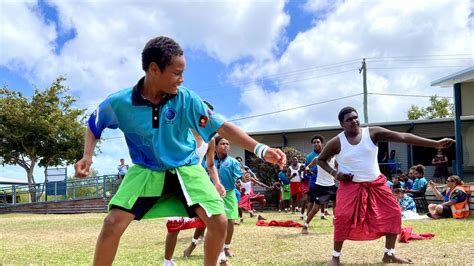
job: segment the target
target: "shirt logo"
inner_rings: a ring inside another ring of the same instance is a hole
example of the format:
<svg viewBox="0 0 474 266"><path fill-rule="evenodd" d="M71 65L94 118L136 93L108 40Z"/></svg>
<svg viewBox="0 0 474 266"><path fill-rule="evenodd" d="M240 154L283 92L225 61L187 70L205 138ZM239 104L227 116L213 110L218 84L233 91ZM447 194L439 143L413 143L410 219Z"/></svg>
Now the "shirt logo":
<svg viewBox="0 0 474 266"><path fill-rule="evenodd" d="M208 116L211 116L215 113L210 109L208 109L207 112Z"/></svg>
<svg viewBox="0 0 474 266"><path fill-rule="evenodd" d="M208 121L208 117L203 115L201 115L199 119L199 127L204 127L202 128L206 127L206 125Z"/></svg>
<svg viewBox="0 0 474 266"><path fill-rule="evenodd" d="M174 123L174 121L173 121L176 116L176 112L175 109L174 109L170 107L171 108L168 108L165 112L165 123L170 124Z"/></svg>

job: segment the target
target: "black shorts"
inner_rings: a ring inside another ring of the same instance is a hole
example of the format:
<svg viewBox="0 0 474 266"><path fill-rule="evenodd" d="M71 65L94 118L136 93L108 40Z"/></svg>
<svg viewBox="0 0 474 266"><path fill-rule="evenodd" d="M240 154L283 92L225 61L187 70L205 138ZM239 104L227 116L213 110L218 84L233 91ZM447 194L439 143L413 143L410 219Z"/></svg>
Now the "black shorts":
<svg viewBox="0 0 474 266"><path fill-rule="evenodd" d="M315 187L310 187L309 191L309 195L308 200L310 203L314 203L315 201Z"/></svg>
<svg viewBox="0 0 474 266"><path fill-rule="evenodd" d="M200 205L196 204L192 206L188 206L183 192L181 188L177 174L166 171L165 176L165 180L161 197L139 197L136 201L131 209L127 209L116 205L112 205L111 208L119 209L130 213L134 215L134 220L141 220L148 211L162 198L174 196L182 203L187 213L190 218L196 217L197 215L194 209Z"/></svg>
<svg viewBox="0 0 474 266"><path fill-rule="evenodd" d="M453 217L451 208L447 206L444 206L443 204L443 210L441 216L444 218L451 218Z"/></svg>
<svg viewBox="0 0 474 266"><path fill-rule="evenodd" d="M335 185L331 186L323 186L316 184L314 188L314 197L311 202L314 202L320 205L326 203L328 203L330 200L334 202L336 201L337 188Z"/></svg>

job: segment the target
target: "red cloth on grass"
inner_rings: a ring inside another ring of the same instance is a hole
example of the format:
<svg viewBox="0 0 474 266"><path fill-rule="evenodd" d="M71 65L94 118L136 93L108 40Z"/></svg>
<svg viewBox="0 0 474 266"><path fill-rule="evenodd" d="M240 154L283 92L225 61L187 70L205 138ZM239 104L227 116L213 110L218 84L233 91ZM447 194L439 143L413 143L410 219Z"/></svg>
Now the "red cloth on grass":
<svg viewBox="0 0 474 266"><path fill-rule="evenodd" d="M435 235L431 233L427 233L417 234L412 232L412 228L410 227L403 227L399 237L399 242L404 243L409 243L409 240L427 240L432 239Z"/></svg>
<svg viewBox="0 0 474 266"><path fill-rule="evenodd" d="M263 220L258 220L256 223L257 226L272 226L291 227L303 227L303 225L297 222L290 220L284 221L280 221L272 220L269 222L267 222Z"/></svg>
<svg viewBox="0 0 474 266"><path fill-rule="evenodd" d="M361 241L366 240L375 240L387 234L400 234L401 230L401 210L398 201L391 191L389 187L385 185L386 181L386 177L381 174L375 181L369 182L355 182L341 181L339 185L337 193L334 226L334 241L355 240Z"/></svg>
<svg viewBox="0 0 474 266"><path fill-rule="evenodd" d="M168 232L174 232L188 229L197 228L204 228L206 227L204 223L201 219L197 218L177 218L175 219L169 219L166 224L166 225Z"/></svg>

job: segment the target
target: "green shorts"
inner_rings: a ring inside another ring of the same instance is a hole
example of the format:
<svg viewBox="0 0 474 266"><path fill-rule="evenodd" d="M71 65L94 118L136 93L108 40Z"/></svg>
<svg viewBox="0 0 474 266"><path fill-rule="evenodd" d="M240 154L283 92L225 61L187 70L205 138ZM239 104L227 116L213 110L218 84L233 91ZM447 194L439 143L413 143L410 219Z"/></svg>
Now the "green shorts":
<svg viewBox="0 0 474 266"><path fill-rule="evenodd" d="M226 192L226 196L224 198L224 207L226 216L228 220L237 220L238 218L238 204L236 195L234 189L231 190Z"/></svg>
<svg viewBox="0 0 474 266"><path fill-rule="evenodd" d="M281 190L282 196L282 200L291 200L291 195L290 186L289 184L287 185L283 185L282 188L282 192Z"/></svg>
<svg viewBox="0 0 474 266"><path fill-rule="evenodd" d="M163 172L153 171L138 165L134 165L129 169L118 190L109 203L109 209L116 208L131 212L137 220L143 219L163 217L192 217L196 216L193 210L199 206L205 210L208 217L224 213L224 204L207 174L201 165L184 166Z"/></svg>

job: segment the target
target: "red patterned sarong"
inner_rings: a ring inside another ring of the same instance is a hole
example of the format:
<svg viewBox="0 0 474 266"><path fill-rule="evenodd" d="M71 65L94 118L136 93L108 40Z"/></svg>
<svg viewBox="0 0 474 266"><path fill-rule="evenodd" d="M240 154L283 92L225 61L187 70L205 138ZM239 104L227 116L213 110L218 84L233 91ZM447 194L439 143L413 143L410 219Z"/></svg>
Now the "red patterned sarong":
<svg viewBox="0 0 474 266"><path fill-rule="evenodd" d="M336 205L334 224L334 241L355 240L361 241L366 240L375 240L387 234L400 234L401 230L401 209L397 200L386 183L386 177L381 175L375 181L358 183L341 181L337 192Z"/></svg>

